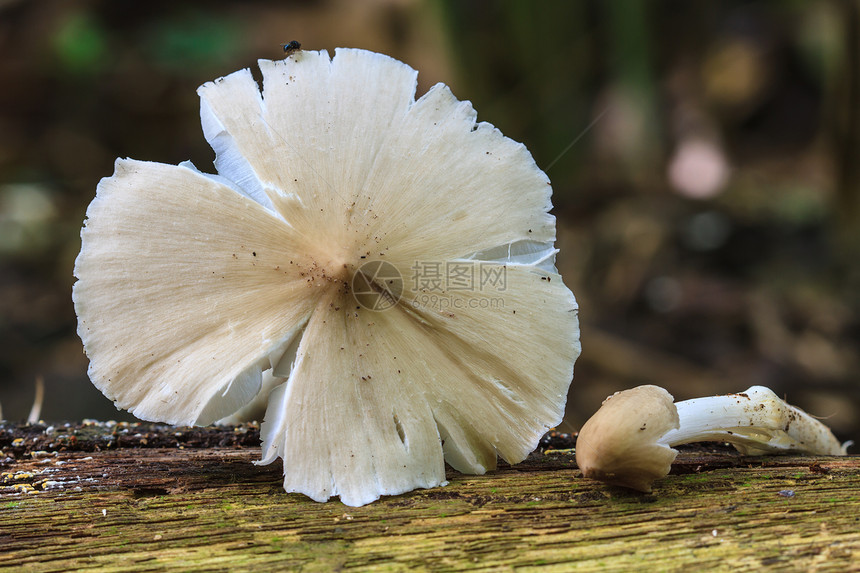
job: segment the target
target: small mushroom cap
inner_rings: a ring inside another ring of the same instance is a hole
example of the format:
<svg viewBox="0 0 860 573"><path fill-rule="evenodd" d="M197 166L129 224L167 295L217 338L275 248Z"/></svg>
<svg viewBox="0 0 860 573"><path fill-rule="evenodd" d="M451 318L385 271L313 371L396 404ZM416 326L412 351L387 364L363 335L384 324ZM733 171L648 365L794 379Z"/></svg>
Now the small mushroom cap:
<svg viewBox="0 0 860 573"><path fill-rule="evenodd" d="M653 481L666 476L677 454L676 450L657 442L665 433L679 426L679 419L671 394L663 388L652 385L644 385L614 394L606 399L599 410L584 424L578 435L576 446L576 462L586 477L648 493Z"/></svg>

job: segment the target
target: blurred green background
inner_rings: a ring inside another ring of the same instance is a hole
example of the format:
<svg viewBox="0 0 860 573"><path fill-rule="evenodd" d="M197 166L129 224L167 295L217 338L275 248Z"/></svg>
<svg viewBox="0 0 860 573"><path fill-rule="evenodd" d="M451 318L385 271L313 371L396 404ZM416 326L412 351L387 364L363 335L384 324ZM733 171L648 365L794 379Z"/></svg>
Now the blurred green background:
<svg viewBox="0 0 860 573"><path fill-rule="evenodd" d="M860 4L855 0L689 1L583 0L522 2L389 0L148 2L63 0L0 0L0 399L6 419L24 420L29 412L36 376L45 377L44 420L129 419L89 384L70 295L81 224L99 179L112 173L116 156L176 164L186 159L211 172L213 155L199 126L197 85L265 59L283 58L279 44L297 38L305 49L364 48L389 54L419 70L419 94L437 82L448 83L459 98L472 101L480 117L526 145L553 182L561 272L581 303L583 346L562 430L575 430L610 392L644 383L659 383L680 399L765 385L829 423L841 439L860 438L860 79Z"/></svg>

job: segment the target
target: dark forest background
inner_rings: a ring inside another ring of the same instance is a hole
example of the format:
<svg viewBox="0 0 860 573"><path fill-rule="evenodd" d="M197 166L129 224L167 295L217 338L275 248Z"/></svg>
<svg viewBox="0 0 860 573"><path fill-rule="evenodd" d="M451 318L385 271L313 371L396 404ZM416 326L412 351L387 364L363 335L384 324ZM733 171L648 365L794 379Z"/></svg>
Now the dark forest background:
<svg viewBox="0 0 860 573"><path fill-rule="evenodd" d="M284 57L279 44L297 38L307 50L358 47L386 53L419 69L419 93L443 81L507 136L525 143L553 183L561 273L580 301L583 345L562 430L574 430L614 391L644 383L660 384L681 399L766 385L827 422L841 439L860 438L860 5L856 0L660 1L613 0L469 1L372 0L205 2L87 0L0 0L0 399L6 419L24 420L29 412L37 376L45 380L44 420L129 419L89 384L70 295L81 224L99 179L112 173L116 156L178 164L186 159L211 172L213 155L200 132L196 86L262 59Z"/></svg>

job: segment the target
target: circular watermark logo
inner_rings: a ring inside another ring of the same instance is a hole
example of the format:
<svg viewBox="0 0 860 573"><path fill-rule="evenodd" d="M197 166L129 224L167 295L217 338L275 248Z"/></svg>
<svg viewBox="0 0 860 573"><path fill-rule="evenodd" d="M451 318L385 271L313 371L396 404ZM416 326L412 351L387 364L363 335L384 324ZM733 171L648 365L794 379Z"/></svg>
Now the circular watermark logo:
<svg viewBox="0 0 860 573"><path fill-rule="evenodd" d="M368 261L360 266L353 276L351 284L353 296L358 304L364 308L375 311L384 311L397 304L403 294L403 278L395 266L385 261Z"/></svg>

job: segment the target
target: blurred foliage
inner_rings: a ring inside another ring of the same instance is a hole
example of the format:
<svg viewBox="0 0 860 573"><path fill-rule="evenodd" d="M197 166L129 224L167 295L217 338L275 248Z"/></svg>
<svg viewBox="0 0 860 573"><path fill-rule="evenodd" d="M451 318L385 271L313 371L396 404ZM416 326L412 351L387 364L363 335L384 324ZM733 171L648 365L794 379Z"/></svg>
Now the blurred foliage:
<svg viewBox="0 0 860 573"><path fill-rule="evenodd" d="M106 31L89 14L83 13L72 14L60 27L54 38L54 46L59 64L73 74L97 73L103 65L106 58L108 46Z"/></svg>
<svg viewBox="0 0 860 573"><path fill-rule="evenodd" d="M208 171L213 157L199 130L196 86L264 58L281 58L279 43L298 38L308 50L345 45L383 51L420 69L419 92L442 80L508 136L525 143L552 180L559 227L559 268L581 303L583 349L570 401L568 423L576 428L610 392L641 383L658 383L682 398L764 384L815 414L825 415L841 437L860 437L860 14L858 0L704 0L698 1L498 0L251 1L125 3L93 0L47 0L0 3L0 284L0 400L11 419L27 414L34 376L44 373L48 389L46 418L118 417L88 382L69 295L81 221L99 178L110 174L116 156L175 163L188 159Z"/></svg>
<svg viewBox="0 0 860 573"><path fill-rule="evenodd" d="M155 23L142 34L142 55L161 69L178 74L187 74L188 69L215 68L236 60L238 55L242 52L242 31L235 22L209 13L198 8Z"/></svg>

